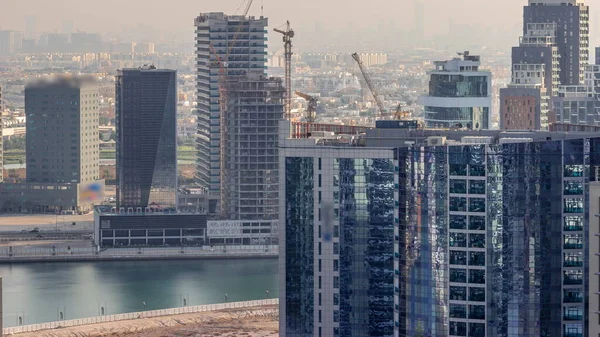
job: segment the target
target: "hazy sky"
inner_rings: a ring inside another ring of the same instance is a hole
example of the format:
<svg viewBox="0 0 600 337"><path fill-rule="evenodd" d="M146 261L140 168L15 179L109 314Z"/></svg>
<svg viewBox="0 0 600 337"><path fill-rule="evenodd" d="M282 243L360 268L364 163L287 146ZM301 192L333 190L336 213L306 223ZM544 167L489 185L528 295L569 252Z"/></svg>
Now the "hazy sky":
<svg viewBox="0 0 600 337"><path fill-rule="evenodd" d="M392 48L403 48L399 42L409 38L405 32L414 28L415 4L422 1L425 11L425 33L428 37L448 34L450 23L475 27L482 40L484 34L490 34L489 41L499 40L502 45L512 40L511 44L517 44L522 17L522 7L528 0L323 0L254 0L250 14L261 15L261 4L264 4L264 15L269 17L271 28L290 20L297 35L296 43L304 47L312 43L323 44L341 40L350 45L354 41L360 41L364 44L372 40ZM2 0L0 8L0 28L23 30L26 15L36 17L38 33L42 31L62 31L63 21L71 21L74 29L91 32L112 33L125 39L177 40L186 41L193 37L193 19L199 12L221 11L233 14L240 5L240 0L56 0ZM596 0L586 0L592 6L591 13L592 46L600 44L600 3ZM276 44L280 40L272 34L270 45Z"/></svg>

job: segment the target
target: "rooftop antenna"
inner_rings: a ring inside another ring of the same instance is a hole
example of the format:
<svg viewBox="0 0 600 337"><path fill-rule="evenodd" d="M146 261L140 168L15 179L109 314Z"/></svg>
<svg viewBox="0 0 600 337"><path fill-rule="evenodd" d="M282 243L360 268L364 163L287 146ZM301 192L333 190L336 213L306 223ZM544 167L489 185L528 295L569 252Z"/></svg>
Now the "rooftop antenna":
<svg viewBox="0 0 600 337"><path fill-rule="evenodd" d="M264 0L261 0L261 17L264 17Z"/></svg>

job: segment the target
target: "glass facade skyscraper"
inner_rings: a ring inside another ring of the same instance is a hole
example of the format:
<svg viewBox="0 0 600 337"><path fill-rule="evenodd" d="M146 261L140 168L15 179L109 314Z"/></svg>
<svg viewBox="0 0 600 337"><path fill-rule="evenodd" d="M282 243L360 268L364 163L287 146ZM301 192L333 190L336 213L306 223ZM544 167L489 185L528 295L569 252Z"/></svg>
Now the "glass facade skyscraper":
<svg viewBox="0 0 600 337"><path fill-rule="evenodd" d="M366 149L344 152L337 149L323 148L316 151L312 148L305 149L281 148L280 166L285 183L281 188L281 208L280 243L282 276L280 280L280 334L289 336L393 336L394 261L393 257L394 209L394 175L393 154L392 150Z"/></svg>
<svg viewBox="0 0 600 337"><path fill-rule="evenodd" d="M396 317L399 336L413 336L420 331L428 331L431 336L584 336L586 311L585 299L588 292L587 271L588 191L586 187L594 177L590 169L600 163L600 138L551 141L405 148L399 149L398 158L400 209L398 222L400 227L397 252L400 259L397 281Z"/></svg>
<svg viewBox="0 0 600 337"><path fill-rule="evenodd" d="M480 62L480 57L461 52L462 58L455 58L451 60L435 62L436 69L430 72L429 90L428 95L421 98L424 109L426 127L433 128L452 128L458 125L471 129L489 129L491 125L491 72L479 70Z"/></svg>
<svg viewBox="0 0 600 337"><path fill-rule="evenodd" d="M116 115L117 151L116 155L117 173L117 207L135 210L149 208L159 210L175 209L177 202L177 122L176 111L177 75L175 70L167 70L146 67L137 69L120 69L116 78Z"/></svg>
<svg viewBox="0 0 600 337"><path fill-rule="evenodd" d="M366 134L366 148L358 142L337 139L281 140L280 165L285 185L281 187L280 241L281 261L280 331L287 336L459 336L478 337L541 336L586 337L588 319L593 313L588 309L589 265L590 182L598 181L600 170L600 139L590 134L531 132L506 133L495 131L460 132L381 130ZM409 145L395 147L391 142L404 143L413 135Z"/></svg>

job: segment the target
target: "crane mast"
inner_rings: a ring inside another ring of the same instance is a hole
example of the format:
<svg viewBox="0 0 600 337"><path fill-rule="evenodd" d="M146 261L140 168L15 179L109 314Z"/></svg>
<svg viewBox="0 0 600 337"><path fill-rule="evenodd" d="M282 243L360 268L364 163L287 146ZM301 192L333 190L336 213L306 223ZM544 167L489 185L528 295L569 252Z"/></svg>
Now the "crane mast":
<svg viewBox="0 0 600 337"><path fill-rule="evenodd" d="M285 85L286 89L285 110L286 119L289 120L291 119L291 59L293 54L292 51L292 39L295 35L294 31L291 29L290 22L287 20L285 30L278 29L274 29L274 31L283 35L285 63Z"/></svg>
<svg viewBox="0 0 600 337"><path fill-rule="evenodd" d="M383 117L385 114L385 110L373 83L370 76L366 70L362 61L357 53L352 54L352 58L357 62L363 76L371 92L378 107L379 113L379 117Z"/></svg>

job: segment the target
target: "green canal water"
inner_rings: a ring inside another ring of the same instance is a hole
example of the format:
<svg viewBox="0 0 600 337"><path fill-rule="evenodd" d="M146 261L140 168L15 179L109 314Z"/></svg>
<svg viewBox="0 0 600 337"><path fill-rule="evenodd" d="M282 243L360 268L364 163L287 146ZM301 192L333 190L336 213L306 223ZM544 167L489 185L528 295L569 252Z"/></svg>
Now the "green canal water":
<svg viewBox="0 0 600 337"><path fill-rule="evenodd" d="M62 263L41 263L0 265L0 275L3 280L3 297L4 327L17 326L21 317L23 324L32 324L57 320L62 311L65 319L70 319L99 316L103 307L106 315L183 306L184 302L188 305L196 305L238 301L254 300L278 297L277 259L258 259L254 260L200 260L170 261L129 261Z"/></svg>

